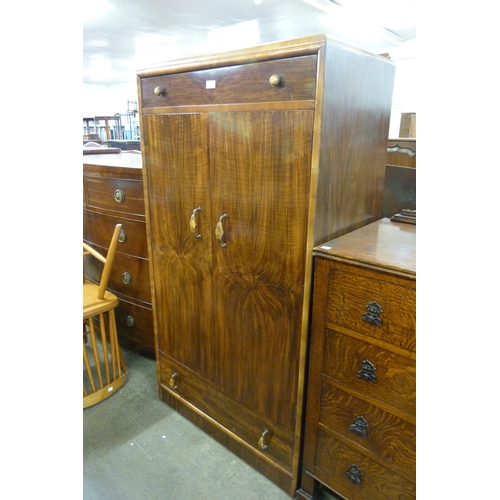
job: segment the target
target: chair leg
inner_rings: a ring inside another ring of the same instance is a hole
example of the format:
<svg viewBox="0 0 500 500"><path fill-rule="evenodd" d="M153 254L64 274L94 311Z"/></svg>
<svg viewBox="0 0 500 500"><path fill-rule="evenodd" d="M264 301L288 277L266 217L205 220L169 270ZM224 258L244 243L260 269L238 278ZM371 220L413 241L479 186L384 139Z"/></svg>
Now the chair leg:
<svg viewBox="0 0 500 500"><path fill-rule="evenodd" d="M112 327L114 331L114 333L116 340L116 344L118 356L121 368L123 372L127 374L128 373L128 369L125 362L118 340L118 335L116 327L116 320L114 312L114 308L113 310L109 311L110 317L110 328Z"/></svg>

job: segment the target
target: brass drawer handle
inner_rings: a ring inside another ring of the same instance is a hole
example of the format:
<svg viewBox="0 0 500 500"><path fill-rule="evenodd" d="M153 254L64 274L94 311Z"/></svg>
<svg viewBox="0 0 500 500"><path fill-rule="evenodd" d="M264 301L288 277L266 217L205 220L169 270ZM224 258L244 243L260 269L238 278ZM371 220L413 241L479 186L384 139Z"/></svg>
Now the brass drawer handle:
<svg viewBox="0 0 500 500"><path fill-rule="evenodd" d="M360 369L357 373L358 377L366 381L376 383L377 379L375 374L376 368L374 364L368 360L361 361Z"/></svg>
<svg viewBox="0 0 500 500"><path fill-rule="evenodd" d="M349 426L349 430L353 433L365 438L369 437L368 436L367 431L368 426L369 426L367 421L366 420L363 416L356 416L354 419L353 423Z"/></svg>
<svg viewBox="0 0 500 500"><path fill-rule="evenodd" d="M119 233L118 240L121 244L122 243L126 242L127 238L127 234L126 233L122 228Z"/></svg>
<svg viewBox="0 0 500 500"><path fill-rule="evenodd" d="M350 464L348 472L345 472L345 477L347 477L350 481L359 486L363 485L362 484L361 478L362 476L362 472L358 466L354 464Z"/></svg>
<svg viewBox="0 0 500 500"><path fill-rule="evenodd" d="M279 86L281 82L281 77L279 76L280 75L274 74L270 77L269 81L270 85L274 87L275 87Z"/></svg>
<svg viewBox="0 0 500 500"><path fill-rule="evenodd" d="M125 199L125 195L123 191L121 189L117 189L114 194L114 198L116 202L121 203L123 203Z"/></svg>
<svg viewBox="0 0 500 500"><path fill-rule="evenodd" d="M124 272L122 275L122 280L124 284L129 285L131 282L132 284L132 277L130 273L128 272Z"/></svg>
<svg viewBox="0 0 500 500"><path fill-rule="evenodd" d="M174 390L176 390L178 387L177 383L178 375L176 372L172 374L169 380L169 386Z"/></svg>
<svg viewBox="0 0 500 500"><path fill-rule="evenodd" d="M196 230L197 228L197 212L202 211L201 207L198 207L194 209L190 218L190 229L193 234L195 238L199 239L202 237L200 233L197 234Z"/></svg>
<svg viewBox="0 0 500 500"><path fill-rule="evenodd" d="M226 247L227 247L227 244L222 242L222 239L224 235L224 230L222 222L223 219L228 217L227 213L222 215L220 216L219 221L216 227L215 232L216 237L221 248Z"/></svg>
<svg viewBox="0 0 500 500"><path fill-rule="evenodd" d="M270 437L270 434L268 430L266 429L262 434L258 441L258 445L260 449L265 450L267 450Z"/></svg>
<svg viewBox="0 0 500 500"><path fill-rule="evenodd" d="M164 89L160 88L161 87L156 87L154 90L154 94L157 96L159 96L163 94L164 94Z"/></svg>
<svg viewBox="0 0 500 500"><path fill-rule="evenodd" d="M376 301L372 301L366 305L367 312L362 315L362 320L367 321L367 322L376 326L382 326L382 322L380 316L383 312L382 308Z"/></svg>
<svg viewBox="0 0 500 500"><path fill-rule="evenodd" d="M127 315L125 319L125 322L128 327L131 327L135 326L135 320L133 316L129 315Z"/></svg>

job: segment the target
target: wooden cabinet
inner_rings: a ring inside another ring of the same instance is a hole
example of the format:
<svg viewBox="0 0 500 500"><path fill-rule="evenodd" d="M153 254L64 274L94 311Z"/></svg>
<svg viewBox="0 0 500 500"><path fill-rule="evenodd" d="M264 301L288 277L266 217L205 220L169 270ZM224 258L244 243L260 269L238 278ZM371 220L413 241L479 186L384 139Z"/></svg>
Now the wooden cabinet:
<svg viewBox="0 0 500 500"><path fill-rule="evenodd" d="M383 219L314 248L315 262L311 343L302 483L299 498L319 498L319 485L324 484L348 500L415 499L416 427L416 278L415 255L416 226Z"/></svg>
<svg viewBox="0 0 500 500"><path fill-rule="evenodd" d="M83 237L85 241L105 254L115 225L121 223L122 227L112 272L109 282L109 288L116 294L120 301L116 311L116 320L120 341L145 352L155 353L148 251L146 233L145 213L141 155L129 153L84 155L83 162L84 205L83 210ZM92 265L85 261L86 276L97 280L101 270L94 261Z"/></svg>
<svg viewBox="0 0 500 500"><path fill-rule="evenodd" d="M182 60L139 72L140 118L154 311L155 311L160 394L163 399L293 495L298 477L303 399L303 388L311 282L312 249L315 244L376 220L380 209L394 69L389 61L319 37Z"/></svg>

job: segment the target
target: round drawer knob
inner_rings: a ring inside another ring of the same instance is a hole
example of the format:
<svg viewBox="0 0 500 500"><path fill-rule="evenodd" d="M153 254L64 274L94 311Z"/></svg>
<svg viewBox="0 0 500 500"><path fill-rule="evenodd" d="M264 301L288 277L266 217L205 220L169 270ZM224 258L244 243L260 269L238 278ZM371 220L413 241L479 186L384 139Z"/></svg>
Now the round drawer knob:
<svg viewBox="0 0 500 500"><path fill-rule="evenodd" d="M135 320L133 316L129 315L127 315L125 319L125 322L128 327L131 327L135 326Z"/></svg>
<svg viewBox="0 0 500 500"><path fill-rule="evenodd" d="M158 96L162 95L164 91L160 87L156 87L154 90L154 94Z"/></svg>
<svg viewBox="0 0 500 500"><path fill-rule="evenodd" d="M122 275L122 279L123 283L127 285L131 283L132 283L132 277L130 273L126 272L125 271Z"/></svg>
<svg viewBox="0 0 500 500"><path fill-rule="evenodd" d="M269 81L270 85L275 87L279 86L281 82L281 78L279 75L275 74L274 74L270 77Z"/></svg>
<svg viewBox="0 0 500 500"><path fill-rule="evenodd" d="M119 233L118 240L118 241L122 243L126 242L127 238L127 234L126 233L122 228Z"/></svg>
<svg viewBox="0 0 500 500"><path fill-rule="evenodd" d="M124 193L121 189L117 189L114 194L114 198L116 202L121 203L123 203L125 199L125 197Z"/></svg>

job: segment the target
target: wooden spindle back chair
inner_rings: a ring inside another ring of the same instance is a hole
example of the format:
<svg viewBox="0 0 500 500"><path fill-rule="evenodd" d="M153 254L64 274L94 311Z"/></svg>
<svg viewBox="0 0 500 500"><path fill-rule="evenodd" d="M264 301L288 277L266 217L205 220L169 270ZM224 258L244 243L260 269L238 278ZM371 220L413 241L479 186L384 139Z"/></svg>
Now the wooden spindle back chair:
<svg viewBox="0 0 500 500"><path fill-rule="evenodd" d="M118 388L122 386L126 379L127 368L119 346L114 310L119 302L117 297L107 289L116 251L119 235L122 225L116 224L106 257L84 242L83 247L83 255L96 259L104 265L99 283L90 282L84 275L83 286L83 319L84 323L83 350L83 408L91 406L114 394ZM96 330L97 328L100 334L100 339Z"/></svg>

